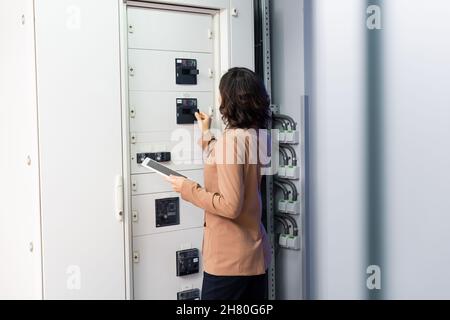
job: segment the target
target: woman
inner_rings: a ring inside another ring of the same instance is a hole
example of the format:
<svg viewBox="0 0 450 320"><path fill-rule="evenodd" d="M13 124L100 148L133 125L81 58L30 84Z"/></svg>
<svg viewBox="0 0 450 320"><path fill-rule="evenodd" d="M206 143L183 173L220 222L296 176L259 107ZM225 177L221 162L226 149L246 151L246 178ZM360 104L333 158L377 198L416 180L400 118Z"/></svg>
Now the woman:
<svg viewBox="0 0 450 320"><path fill-rule="evenodd" d="M205 210L205 224L203 246L204 276L202 294L202 300L261 300L265 298L266 286L266 274L270 257L270 248L264 227L261 222L262 210L260 186L261 182L261 166L258 157L258 148L251 147L258 144L258 130L267 128L270 115L270 104L268 95L262 83L252 71L244 68L233 68L224 75L220 83L221 106L220 111L227 128L220 139L213 137L210 131L210 119L205 113L197 113L196 117L203 134L202 146L207 156L204 172L205 188L200 187L197 183L186 179L172 176L168 180L176 192L180 193L183 199Z"/></svg>

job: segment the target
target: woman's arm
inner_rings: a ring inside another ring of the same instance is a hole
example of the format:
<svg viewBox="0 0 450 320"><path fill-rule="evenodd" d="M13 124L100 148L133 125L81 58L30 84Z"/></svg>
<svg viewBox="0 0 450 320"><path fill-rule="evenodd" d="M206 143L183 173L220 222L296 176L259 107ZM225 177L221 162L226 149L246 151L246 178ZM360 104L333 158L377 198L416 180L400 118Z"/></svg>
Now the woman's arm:
<svg viewBox="0 0 450 320"><path fill-rule="evenodd" d="M223 137L216 142L215 147L215 163L217 170L218 188L218 192L209 192L195 182L183 178L173 177L167 178L172 185L175 191L181 193L183 200L187 201L213 214L232 219L238 218L241 212L245 194L244 185L244 168L242 156L239 152L233 136L229 137ZM231 152L227 158L226 152Z"/></svg>
<svg viewBox="0 0 450 320"><path fill-rule="evenodd" d="M205 152L207 153L205 154L210 154L214 147L216 143L216 139L213 135L210 130L208 130L204 132L203 131L201 139L199 141L200 146L202 147L202 151Z"/></svg>
<svg viewBox="0 0 450 320"><path fill-rule="evenodd" d="M214 145L216 141L215 137L213 136L210 130L211 122L211 118L207 114L200 112L196 112L195 115L200 130L202 134L202 136L200 139L199 143L202 148L203 151L207 151L210 152L214 146Z"/></svg>
<svg viewBox="0 0 450 320"><path fill-rule="evenodd" d="M244 196L243 165L233 164L224 164L222 165L217 165L219 192L215 193L209 192L194 182L189 180L184 180L181 187L181 193L182 199L191 203L200 208L204 209L210 213L231 219L237 219L241 213Z"/></svg>

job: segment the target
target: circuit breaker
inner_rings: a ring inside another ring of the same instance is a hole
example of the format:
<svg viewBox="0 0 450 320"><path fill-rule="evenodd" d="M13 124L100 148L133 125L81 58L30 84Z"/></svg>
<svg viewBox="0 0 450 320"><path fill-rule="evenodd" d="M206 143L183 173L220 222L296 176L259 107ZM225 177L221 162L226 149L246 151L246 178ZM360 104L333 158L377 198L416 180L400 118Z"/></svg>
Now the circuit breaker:
<svg viewBox="0 0 450 320"><path fill-rule="evenodd" d="M180 200L177 196L177 198L159 199L155 200L155 210L156 220L155 218L157 228L171 226L180 224L180 209L179 211L180 204Z"/></svg>
<svg viewBox="0 0 450 320"><path fill-rule="evenodd" d="M197 77L200 72L197 68L197 59L184 59L176 58L176 84L183 85L197 85Z"/></svg>
<svg viewBox="0 0 450 320"><path fill-rule="evenodd" d="M189 275L194 274L199 272L200 254L198 249L190 249L188 250L184 250L176 252L176 266L177 276L180 277Z"/></svg>
<svg viewBox="0 0 450 320"><path fill-rule="evenodd" d="M196 122L195 113L199 111L198 106L198 101L199 100L190 98L191 99L177 99L176 106L177 104L177 124L181 125L184 124L193 124Z"/></svg>

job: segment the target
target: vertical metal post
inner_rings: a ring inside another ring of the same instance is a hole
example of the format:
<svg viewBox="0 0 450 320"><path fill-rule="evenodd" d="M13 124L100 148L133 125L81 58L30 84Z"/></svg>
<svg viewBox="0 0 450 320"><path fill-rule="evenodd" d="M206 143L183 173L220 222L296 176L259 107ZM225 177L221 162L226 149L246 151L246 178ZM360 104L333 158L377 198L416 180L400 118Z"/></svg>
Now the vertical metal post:
<svg viewBox="0 0 450 320"><path fill-rule="evenodd" d="M272 255L271 264L268 270L268 297L271 301L276 299L276 279L275 256L275 247L276 245L274 219L274 197L273 176L266 176L266 207L267 213L266 220L266 225L269 238L272 248ZM262 29L262 63L263 67L262 72L265 86L270 97L272 98L272 81L271 58L271 35L270 12L270 0L260 0ZM278 113L278 110L273 110L274 113Z"/></svg>
<svg viewBox="0 0 450 320"><path fill-rule="evenodd" d="M384 138L383 133L384 118L383 77L383 29L375 29L371 30L367 28L366 35L366 54L367 76L366 81L367 85L366 116L366 189L367 209L366 228L368 245L367 252L367 266L377 266L384 270L384 245L383 241L384 231L384 202L385 198L383 185L384 181L383 142ZM367 290L367 298L372 300L383 299L383 289L379 290ZM367 0L366 4L368 8L371 6L376 6L382 8L385 0Z"/></svg>

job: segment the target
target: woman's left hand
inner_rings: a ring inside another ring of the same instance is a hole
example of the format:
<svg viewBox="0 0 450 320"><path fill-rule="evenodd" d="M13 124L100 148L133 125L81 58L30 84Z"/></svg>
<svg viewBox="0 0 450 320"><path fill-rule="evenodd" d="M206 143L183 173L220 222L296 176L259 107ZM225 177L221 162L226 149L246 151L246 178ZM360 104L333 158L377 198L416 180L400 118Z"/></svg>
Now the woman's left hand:
<svg viewBox="0 0 450 320"><path fill-rule="evenodd" d="M187 180L186 178L174 176L171 176L166 178L166 180L171 184L174 191L178 193L181 193L182 187L184 181Z"/></svg>

